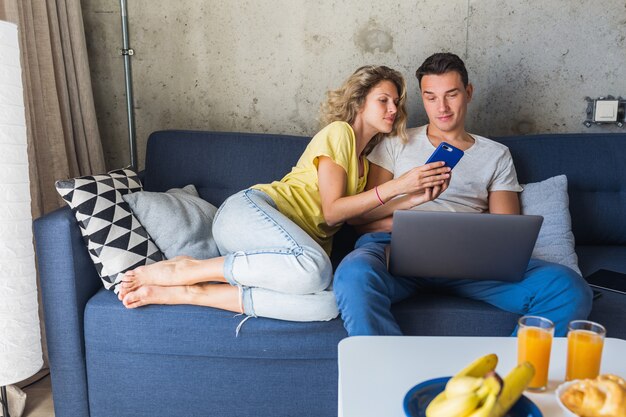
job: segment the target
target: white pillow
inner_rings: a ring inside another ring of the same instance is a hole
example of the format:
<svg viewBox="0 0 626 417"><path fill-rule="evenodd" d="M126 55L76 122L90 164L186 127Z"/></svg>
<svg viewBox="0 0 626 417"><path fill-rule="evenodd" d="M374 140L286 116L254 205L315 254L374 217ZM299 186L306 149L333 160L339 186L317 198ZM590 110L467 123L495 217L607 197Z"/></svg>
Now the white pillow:
<svg viewBox="0 0 626 417"><path fill-rule="evenodd" d="M212 224L217 208L200 197L194 185L188 185L182 189L173 188L164 193L142 191L124 195L124 199L129 205L133 213L149 234L167 259L182 255L190 256L197 259L206 259L219 256L219 252L212 235Z"/></svg>
<svg viewBox="0 0 626 417"><path fill-rule="evenodd" d="M532 256L534 258L561 264L570 268L581 275L578 265L578 259L575 250L575 243L574 236L571 230L571 219L569 211L569 200L567 190L567 176L559 175L537 183L522 185L524 189L520 196L522 214L535 215L542 215L544 219Z"/></svg>

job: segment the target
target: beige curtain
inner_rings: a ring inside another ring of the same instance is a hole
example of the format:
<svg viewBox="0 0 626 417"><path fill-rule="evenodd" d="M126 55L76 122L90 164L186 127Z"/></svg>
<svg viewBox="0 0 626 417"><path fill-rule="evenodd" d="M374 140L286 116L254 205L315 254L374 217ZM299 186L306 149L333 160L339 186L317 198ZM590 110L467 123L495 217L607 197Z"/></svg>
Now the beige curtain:
<svg viewBox="0 0 626 417"><path fill-rule="evenodd" d="M21 52L28 139L28 147L33 219L62 205L54 187L54 180L105 171L104 157L98 129L91 84L80 0L0 0L0 19L16 23L18 27ZM47 353L42 315L40 310L44 359L47 368ZM19 385L23 385L37 379L38 375Z"/></svg>
<svg viewBox="0 0 626 417"><path fill-rule="evenodd" d="M31 190L33 219L62 205L54 187L54 180L105 171L104 157L97 122L91 84L80 0L0 0L0 18L17 23L20 36L28 132Z"/></svg>

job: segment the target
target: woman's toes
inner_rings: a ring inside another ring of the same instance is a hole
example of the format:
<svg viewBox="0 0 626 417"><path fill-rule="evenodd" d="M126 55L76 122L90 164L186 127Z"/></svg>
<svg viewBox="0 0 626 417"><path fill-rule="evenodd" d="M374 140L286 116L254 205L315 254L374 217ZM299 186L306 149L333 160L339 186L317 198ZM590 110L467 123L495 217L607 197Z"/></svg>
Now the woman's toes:
<svg viewBox="0 0 626 417"><path fill-rule="evenodd" d="M124 296L122 300L123 304L126 308L134 308L140 299L139 295L138 295L135 290L134 292L130 292Z"/></svg>

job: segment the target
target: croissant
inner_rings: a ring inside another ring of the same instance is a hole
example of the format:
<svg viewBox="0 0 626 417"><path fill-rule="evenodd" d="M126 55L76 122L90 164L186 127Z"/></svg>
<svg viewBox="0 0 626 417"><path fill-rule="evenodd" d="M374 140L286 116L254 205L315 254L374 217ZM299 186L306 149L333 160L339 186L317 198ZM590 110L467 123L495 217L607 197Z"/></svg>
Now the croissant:
<svg viewBox="0 0 626 417"><path fill-rule="evenodd" d="M626 417L626 381L622 378L618 376L609 374L604 374L595 379L589 379L581 380L569 386L561 396L561 401L566 407L579 416L584 417Z"/></svg>

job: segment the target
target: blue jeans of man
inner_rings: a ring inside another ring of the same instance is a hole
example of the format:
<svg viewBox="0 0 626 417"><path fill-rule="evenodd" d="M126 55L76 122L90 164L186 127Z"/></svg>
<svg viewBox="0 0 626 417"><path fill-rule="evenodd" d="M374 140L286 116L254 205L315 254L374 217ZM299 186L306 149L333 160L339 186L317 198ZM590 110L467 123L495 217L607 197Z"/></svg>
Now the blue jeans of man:
<svg viewBox="0 0 626 417"><path fill-rule="evenodd" d="M344 325L349 335L403 335L391 311L391 305L407 298L423 289L433 289L462 297L483 301L504 310L522 315L535 315L548 318L555 323L555 336L566 336L569 320L586 318L591 310L592 292L584 279L571 269L561 265L532 258L522 281L513 283L508 282L449 279L434 279L399 277L391 275L387 269L385 248L391 241L391 233L376 232L363 235L357 242L354 250L343 259L335 273L333 287Z"/></svg>

